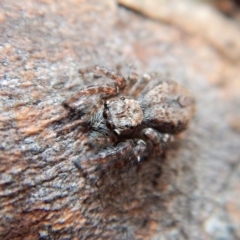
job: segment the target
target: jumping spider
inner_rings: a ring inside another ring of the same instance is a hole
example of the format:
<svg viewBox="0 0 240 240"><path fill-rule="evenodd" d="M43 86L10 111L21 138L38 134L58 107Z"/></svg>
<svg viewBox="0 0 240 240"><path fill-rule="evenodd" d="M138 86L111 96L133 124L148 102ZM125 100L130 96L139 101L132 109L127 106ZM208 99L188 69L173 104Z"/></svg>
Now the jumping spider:
<svg viewBox="0 0 240 240"><path fill-rule="evenodd" d="M100 66L94 66L79 70L81 74L90 73L94 73L105 77L104 81L100 84L88 86L80 90L63 104L68 109L75 112L79 116L81 125L86 129L89 148L89 153L78 157L74 163L76 167L87 173L95 172L99 169L106 169L109 167L120 168L133 161L140 161L152 154L160 155L172 136L181 132L186 129L193 116L195 107L194 100L190 93L184 88L173 81L168 80L158 76L152 79L150 75L145 75L140 81L145 82L146 86L141 91L136 98L132 95L137 95L136 90L139 83L137 74L133 70L127 80L123 76L116 72ZM105 83L108 79L112 79L110 83Z"/></svg>

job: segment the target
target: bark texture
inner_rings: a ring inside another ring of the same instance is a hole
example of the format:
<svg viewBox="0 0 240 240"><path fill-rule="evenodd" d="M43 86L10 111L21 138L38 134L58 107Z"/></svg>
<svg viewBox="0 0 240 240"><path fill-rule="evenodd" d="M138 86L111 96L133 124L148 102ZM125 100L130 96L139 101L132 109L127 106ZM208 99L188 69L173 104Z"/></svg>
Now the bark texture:
<svg viewBox="0 0 240 240"><path fill-rule="evenodd" d="M240 238L240 163L240 115L239 110L240 98L239 93L240 83L239 79L240 65L237 54L232 58L228 56L225 48L224 53L203 37L204 33L186 32L183 26L154 21L117 5L114 1L54 1L50 0L32 1L19 1L1 1L0 20L0 198L0 239L176 239L224 239L228 240ZM197 109L195 118L188 130L179 137L178 144L169 149L161 159L151 159L139 165L106 174L99 185L94 185L85 178L73 164L73 160L84 150L84 136L78 127L69 127L72 117L61 103L87 83L78 74L78 68L98 64L111 68L119 64L126 67L128 63L134 64L140 73L158 71L183 84L192 92L196 99ZM231 47L230 56L234 52Z"/></svg>

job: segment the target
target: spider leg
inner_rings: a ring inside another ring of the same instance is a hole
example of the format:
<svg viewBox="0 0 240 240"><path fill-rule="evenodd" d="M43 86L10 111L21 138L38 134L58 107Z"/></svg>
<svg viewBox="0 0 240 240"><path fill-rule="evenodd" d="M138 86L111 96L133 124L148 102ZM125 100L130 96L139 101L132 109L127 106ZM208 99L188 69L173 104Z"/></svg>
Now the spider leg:
<svg viewBox="0 0 240 240"><path fill-rule="evenodd" d="M152 128L146 128L142 130L141 134L146 138L150 140L151 144L152 144L154 149L154 153L158 155L161 155L165 147L166 148L168 144L172 139L172 136L169 134L163 134L157 131Z"/></svg>
<svg viewBox="0 0 240 240"><path fill-rule="evenodd" d="M83 123L82 119L80 119L65 125L64 127L57 131L58 134L63 133L65 134L63 135L65 135L70 132L75 128L79 126L80 124L80 127Z"/></svg>
<svg viewBox="0 0 240 240"><path fill-rule="evenodd" d="M138 96L139 94L144 88L147 82L148 83L152 78L152 76L148 74L144 74L140 79L139 77L139 80L134 82L134 84L131 84L131 81L130 81L131 87L127 88L129 89L128 94L132 96ZM132 78L132 79L136 79L136 72L132 72L132 73L130 72L129 76L130 80Z"/></svg>
<svg viewBox="0 0 240 240"><path fill-rule="evenodd" d="M79 90L79 91L63 103L63 107L64 106L68 108L70 107L71 109L71 104L78 101L81 97L95 95L100 93L102 98L106 98L117 95L119 91L119 90L118 86L114 85L110 85L104 84L106 85L102 85L88 86Z"/></svg>
<svg viewBox="0 0 240 240"><path fill-rule="evenodd" d="M103 150L96 154L87 156L81 156L74 160L74 164L84 175L89 176L94 173L98 171L101 173L107 170L122 169L130 163L130 162L141 161L146 154L147 146L143 140L139 139L133 140L128 140L121 142L116 146L109 149Z"/></svg>
<svg viewBox="0 0 240 240"><path fill-rule="evenodd" d="M97 94L101 94L101 98L108 98L116 95L120 92L118 91L124 89L126 85L126 81L124 77L116 72L108 69L107 68L96 65L96 66L89 67L81 69L78 71L83 75L89 72L95 72L110 78L115 81L113 84L109 84L93 85L85 87L81 89L75 94L63 103L63 106L66 108L74 109L74 103L75 103L80 100L79 99L83 97L97 95ZM73 105L73 107L70 106ZM83 104L82 102L81 105Z"/></svg>
<svg viewBox="0 0 240 240"><path fill-rule="evenodd" d="M147 147L146 143L142 140L141 139L137 139L136 141L136 145L133 150L133 157L134 155L138 162L139 162L144 158L146 153Z"/></svg>
<svg viewBox="0 0 240 240"><path fill-rule="evenodd" d="M113 166L118 168L124 166L126 163L126 158L128 158L133 150L134 144L132 140L127 140L127 141L119 143L118 145L112 148L104 150L95 155L86 156L82 156L78 158L74 161L74 165L79 169L84 172L88 175L95 172L99 170L104 170L108 168L109 167Z"/></svg>
<svg viewBox="0 0 240 240"><path fill-rule="evenodd" d="M126 79L121 75L114 71L104 67L97 65L89 67L80 69L79 72L80 74L84 75L85 73L94 72L98 73L109 78L110 78L115 81L120 90L123 90L125 88L126 84Z"/></svg>
<svg viewBox="0 0 240 240"><path fill-rule="evenodd" d="M139 75L135 68L135 66L134 68L131 64L129 67L129 73L127 79L127 84L125 88L124 87L124 91L123 94L128 95L129 92L138 81Z"/></svg>

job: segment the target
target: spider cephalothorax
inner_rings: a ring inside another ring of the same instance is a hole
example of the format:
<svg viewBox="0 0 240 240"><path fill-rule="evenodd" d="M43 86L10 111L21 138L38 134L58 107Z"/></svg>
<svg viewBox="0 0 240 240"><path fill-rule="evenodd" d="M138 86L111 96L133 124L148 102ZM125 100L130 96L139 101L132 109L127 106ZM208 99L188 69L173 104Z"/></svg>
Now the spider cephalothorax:
<svg viewBox="0 0 240 240"><path fill-rule="evenodd" d="M118 135L126 135L131 133L131 130L140 125L141 125L143 118L143 113L141 107L137 101L133 99L122 96L120 97L115 97L106 101L105 102L104 107L105 105L105 112L107 121L109 124L111 129Z"/></svg>
<svg viewBox="0 0 240 240"><path fill-rule="evenodd" d="M84 69L80 69L80 73L95 72L113 80L109 85L104 83L88 86L79 90L76 94L64 102L64 106L71 109L76 108L75 102L81 99L80 108L82 112L81 116L84 122L88 122L89 129L88 138L89 144L92 148L88 155L79 156L75 162L77 167L89 173L96 170L101 166L105 168L114 164L120 166L130 161L139 161L150 154L161 154L163 150L172 135L177 134L186 129L194 114L195 108L194 100L192 96L186 89L175 82L159 77L152 78L148 74L146 85L136 97L135 91L137 82L129 87L126 79L121 75L104 67L95 66ZM129 75L136 78L137 74L132 73ZM126 92L125 86L128 86L128 92ZM132 79L128 78L130 84ZM92 100L88 99L93 96Z"/></svg>

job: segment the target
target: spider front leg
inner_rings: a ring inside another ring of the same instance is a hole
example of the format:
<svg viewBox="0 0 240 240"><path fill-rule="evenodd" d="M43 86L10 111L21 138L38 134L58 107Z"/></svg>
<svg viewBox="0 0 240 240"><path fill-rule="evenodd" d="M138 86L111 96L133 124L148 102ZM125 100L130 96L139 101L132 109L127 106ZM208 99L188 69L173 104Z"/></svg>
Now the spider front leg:
<svg viewBox="0 0 240 240"><path fill-rule="evenodd" d="M163 134L157 131L152 128L144 128L141 133L145 138L149 139L153 147L155 155L161 155L164 149L165 148L166 148L168 144L172 139L173 137L169 134Z"/></svg>
<svg viewBox="0 0 240 240"><path fill-rule="evenodd" d="M110 85L104 84L102 85L88 86L79 90L78 92L68 99L69 100L64 101L63 105L68 108L71 108L71 105L75 106L74 105L75 102L79 101L79 99L85 96L90 96L94 95L101 94L101 98L106 98L117 95L119 91L118 86L114 85L116 84Z"/></svg>
<svg viewBox="0 0 240 240"><path fill-rule="evenodd" d="M126 84L126 79L121 75L114 71L104 67L97 65L89 67L86 68L83 68L79 70L79 73L83 75L86 73L93 72L98 73L111 79L115 81L120 90L123 90L125 88Z"/></svg>
<svg viewBox="0 0 240 240"><path fill-rule="evenodd" d="M74 161L74 165L87 176L91 178L91 175L97 172L101 173L105 171L117 169L122 169L130 163L130 162L139 161L141 160L146 152L146 143L142 140L127 140L124 142L122 142L115 146L109 149L106 149L96 154L97 155L82 156L78 158Z"/></svg>
<svg viewBox="0 0 240 240"><path fill-rule="evenodd" d="M85 96L91 96L95 95L100 94L101 98L107 98L115 96L119 93L119 90L123 90L124 89L126 85L126 81L124 77L120 75L116 72L108 69L107 68L96 65L91 67L80 69L79 71L83 76L85 73L92 72L96 72L114 80L113 84L108 84L94 85L88 86L79 90L79 91L63 103L63 105L67 108L74 108L74 104L78 101ZM73 105L73 107L70 106Z"/></svg>
<svg viewBox="0 0 240 240"><path fill-rule="evenodd" d="M96 154L97 155L82 156L78 158L74 161L74 165L79 169L85 173L86 175L90 175L95 172L99 170L105 170L112 167L112 166L116 167L120 167L125 165L126 163L126 159L128 159L133 149L134 145L133 141L131 140L127 140L127 141L119 143L118 145L109 149L106 149Z"/></svg>

